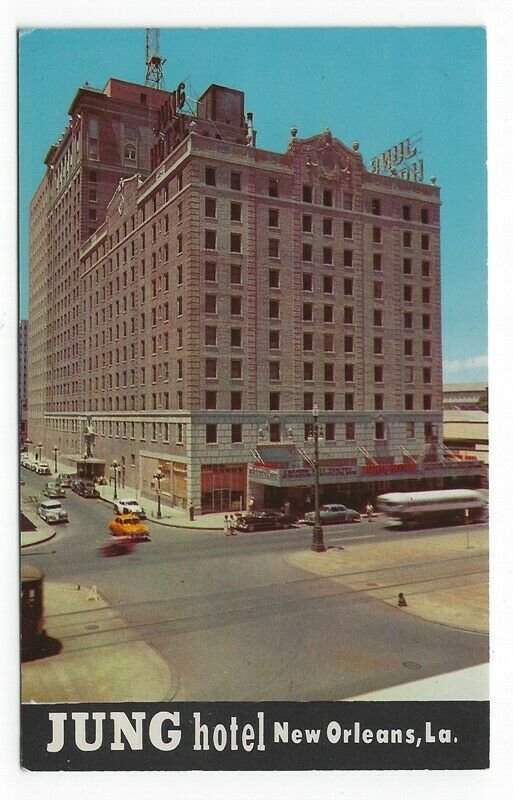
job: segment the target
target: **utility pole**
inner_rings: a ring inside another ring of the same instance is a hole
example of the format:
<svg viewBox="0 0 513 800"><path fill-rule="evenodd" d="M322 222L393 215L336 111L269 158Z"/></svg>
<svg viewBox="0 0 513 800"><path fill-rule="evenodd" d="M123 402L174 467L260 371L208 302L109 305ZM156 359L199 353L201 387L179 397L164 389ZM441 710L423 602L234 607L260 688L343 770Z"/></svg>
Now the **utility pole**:
<svg viewBox="0 0 513 800"><path fill-rule="evenodd" d="M159 43L160 33L160 29L146 29L146 58L145 62L147 67L145 82L145 86L152 86L158 89L164 89L164 81L163 66L167 59L160 57L160 47Z"/></svg>

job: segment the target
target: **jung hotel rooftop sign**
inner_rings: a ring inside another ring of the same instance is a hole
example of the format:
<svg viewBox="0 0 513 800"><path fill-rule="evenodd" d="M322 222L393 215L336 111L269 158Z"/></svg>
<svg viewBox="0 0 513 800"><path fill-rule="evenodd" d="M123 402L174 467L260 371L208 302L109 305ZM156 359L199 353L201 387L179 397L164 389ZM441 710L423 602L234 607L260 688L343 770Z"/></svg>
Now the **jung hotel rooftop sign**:
<svg viewBox="0 0 513 800"><path fill-rule="evenodd" d="M421 136L417 135L415 141L411 136L390 148L378 156L373 157L370 164L370 171L375 174L382 175L390 175L399 177L404 180L419 182L423 182L423 160L418 158L421 142Z"/></svg>

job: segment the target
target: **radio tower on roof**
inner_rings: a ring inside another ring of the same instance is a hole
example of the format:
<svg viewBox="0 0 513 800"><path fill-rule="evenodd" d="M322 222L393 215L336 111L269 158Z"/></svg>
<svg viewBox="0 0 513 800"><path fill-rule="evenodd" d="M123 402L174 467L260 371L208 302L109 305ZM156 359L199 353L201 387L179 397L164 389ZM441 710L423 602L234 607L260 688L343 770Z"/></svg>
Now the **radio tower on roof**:
<svg viewBox="0 0 513 800"><path fill-rule="evenodd" d="M146 66L147 68L145 81L145 85L149 86L153 86L158 89L164 89L164 83L163 66L166 60L160 57L159 46L160 29L146 29Z"/></svg>

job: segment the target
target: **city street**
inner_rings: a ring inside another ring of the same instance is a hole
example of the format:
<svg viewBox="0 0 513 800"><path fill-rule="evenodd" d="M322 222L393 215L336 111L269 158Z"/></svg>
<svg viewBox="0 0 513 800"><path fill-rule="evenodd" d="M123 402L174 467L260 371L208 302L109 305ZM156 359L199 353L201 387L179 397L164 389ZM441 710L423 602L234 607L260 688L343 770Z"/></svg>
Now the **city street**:
<svg viewBox="0 0 513 800"><path fill-rule="evenodd" d="M71 523L58 528L54 539L22 550L22 560L43 568L47 581L93 587L122 621L123 641L144 642L158 653L170 669L171 685L168 700L335 700L484 663L488 660L488 636L480 631L425 620L397 608L397 594L458 589L487 583L487 550L469 545L469 535L476 543L486 538L486 526L407 531L388 525L381 519L324 527L327 554L311 554L311 528L304 526L285 531L265 532L226 537L219 531L174 529L149 522L151 541L139 544L131 555L102 559L98 549L109 540L107 525L114 513L106 502L81 498L69 490L63 504L69 513ZM88 653L98 645L86 618L62 637L63 653ZM461 538L461 552L446 558L442 548L436 558L421 557L426 541L430 548L456 534ZM45 479L23 469L23 509L36 510L28 499L40 493ZM419 545L418 557L392 565L393 553L406 543ZM115 643L120 635L119 626L112 626L109 642ZM51 636L53 619L47 616L47 626Z"/></svg>

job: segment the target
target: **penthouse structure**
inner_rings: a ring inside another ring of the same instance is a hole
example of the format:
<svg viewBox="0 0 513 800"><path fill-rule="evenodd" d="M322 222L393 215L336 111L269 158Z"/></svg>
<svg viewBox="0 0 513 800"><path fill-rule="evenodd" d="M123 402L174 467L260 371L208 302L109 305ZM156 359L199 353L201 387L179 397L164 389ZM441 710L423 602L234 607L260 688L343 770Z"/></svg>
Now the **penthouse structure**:
<svg viewBox="0 0 513 800"><path fill-rule="evenodd" d="M58 193L48 172L32 206L31 328L34 348L29 395L31 422L48 451L58 445L62 460L80 457L85 421L96 433L95 456L109 465L114 458L121 466L121 481L144 495L153 494L157 472L163 500L178 506L193 505L197 512L242 509L253 495L256 506L279 506L286 500L301 509L312 492L312 433L315 410L321 427L320 474L322 500L358 504L384 490L466 484L479 480L477 467L446 460L443 455L440 296L440 188L367 169L357 144L346 146L327 130L303 140L293 128L284 154L257 148L252 115L245 112L243 92L213 85L199 98L196 114L184 112L183 83L173 93L114 82L119 135L112 136L110 95L81 89L69 112L80 114L79 134L69 133L71 151L80 154L74 174L60 142L47 157L47 166L61 167ZM140 118L142 91L150 94Z"/></svg>

